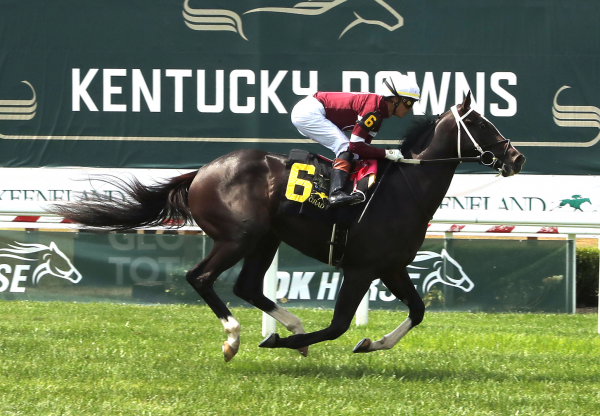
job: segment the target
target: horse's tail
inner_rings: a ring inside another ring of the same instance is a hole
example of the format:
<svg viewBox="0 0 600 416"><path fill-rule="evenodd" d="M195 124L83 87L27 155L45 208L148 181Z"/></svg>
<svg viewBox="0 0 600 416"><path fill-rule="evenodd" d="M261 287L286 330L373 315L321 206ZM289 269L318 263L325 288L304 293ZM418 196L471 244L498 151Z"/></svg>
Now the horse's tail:
<svg viewBox="0 0 600 416"><path fill-rule="evenodd" d="M194 171L153 185L144 185L138 180L134 178L128 181L117 177L104 175L93 178L118 188L125 196L124 200L116 200L108 196L96 194L92 197L68 204L51 206L48 211L80 224L90 227L118 231L129 230L142 227L162 226L166 225L178 228L194 222L188 206L188 190L198 171Z"/></svg>

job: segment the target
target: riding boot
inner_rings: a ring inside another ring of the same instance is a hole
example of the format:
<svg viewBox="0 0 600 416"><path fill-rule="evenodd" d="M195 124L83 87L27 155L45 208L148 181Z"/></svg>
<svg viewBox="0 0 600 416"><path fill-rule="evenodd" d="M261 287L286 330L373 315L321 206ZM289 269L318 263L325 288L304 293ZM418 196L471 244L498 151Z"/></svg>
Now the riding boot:
<svg viewBox="0 0 600 416"><path fill-rule="evenodd" d="M335 208L341 206L359 203L364 201L363 196L358 194L348 194L343 191L343 187L350 169L350 162L344 159L336 158L334 162L332 172L331 170L330 184L329 207Z"/></svg>

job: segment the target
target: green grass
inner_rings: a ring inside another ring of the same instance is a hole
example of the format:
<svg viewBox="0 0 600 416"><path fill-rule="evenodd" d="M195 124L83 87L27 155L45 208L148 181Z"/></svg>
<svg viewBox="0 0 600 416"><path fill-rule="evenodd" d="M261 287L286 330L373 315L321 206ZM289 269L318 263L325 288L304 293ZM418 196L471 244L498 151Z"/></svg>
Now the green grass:
<svg viewBox="0 0 600 416"><path fill-rule="evenodd" d="M261 314L258 310L238 309L234 311L242 325L242 347L232 362L224 363L220 346L226 338L221 325L207 307L182 305L166 306L17 302L0 302L0 415L306 415L386 414L398 415L600 415L600 337L597 332L597 315L568 315L428 313L423 323L390 351L352 355L352 347L364 336L378 339L406 318L403 312L372 311L368 327L352 327L341 339L312 346L307 359L290 350L268 350L256 348L261 337ZM295 310L309 331L323 328L331 318L331 311Z"/></svg>

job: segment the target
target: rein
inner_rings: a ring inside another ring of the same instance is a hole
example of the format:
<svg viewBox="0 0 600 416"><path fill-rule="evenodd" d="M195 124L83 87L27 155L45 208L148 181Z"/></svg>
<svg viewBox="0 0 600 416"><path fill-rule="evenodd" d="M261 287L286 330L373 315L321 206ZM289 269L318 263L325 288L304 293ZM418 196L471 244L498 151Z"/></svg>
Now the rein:
<svg viewBox="0 0 600 416"><path fill-rule="evenodd" d="M511 146L510 140L507 139L481 147L475 140L467 128L463 120L474 110L472 108L462 117L458 114L457 105L451 106L451 111L456 121L458 130L457 139L457 144L458 158L432 159L425 160L415 159L405 159L399 160L400 163L413 164L426 164L475 162L487 166L500 172L509 147ZM476 149L480 154L480 156L474 157L462 157L461 152L461 132L463 128ZM507 143L502 160L498 159L492 152L483 148L502 143ZM482 116L487 121L494 126L491 122Z"/></svg>

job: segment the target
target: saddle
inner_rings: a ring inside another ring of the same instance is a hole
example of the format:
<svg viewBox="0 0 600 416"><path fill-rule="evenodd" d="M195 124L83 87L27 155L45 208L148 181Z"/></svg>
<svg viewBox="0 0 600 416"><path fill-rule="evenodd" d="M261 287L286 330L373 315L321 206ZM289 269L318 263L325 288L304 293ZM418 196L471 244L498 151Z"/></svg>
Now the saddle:
<svg viewBox="0 0 600 416"><path fill-rule="evenodd" d="M375 183L378 164L376 160L358 160L354 164L344 189L347 193L354 192L361 193L364 197L361 203L328 210L329 184L333 161L320 155L297 149L293 149L290 153L286 165L285 186L281 193L279 208L279 212L289 215L302 215L333 226L329 264L339 268L342 262L348 229L350 225L364 210L372 188Z"/></svg>

